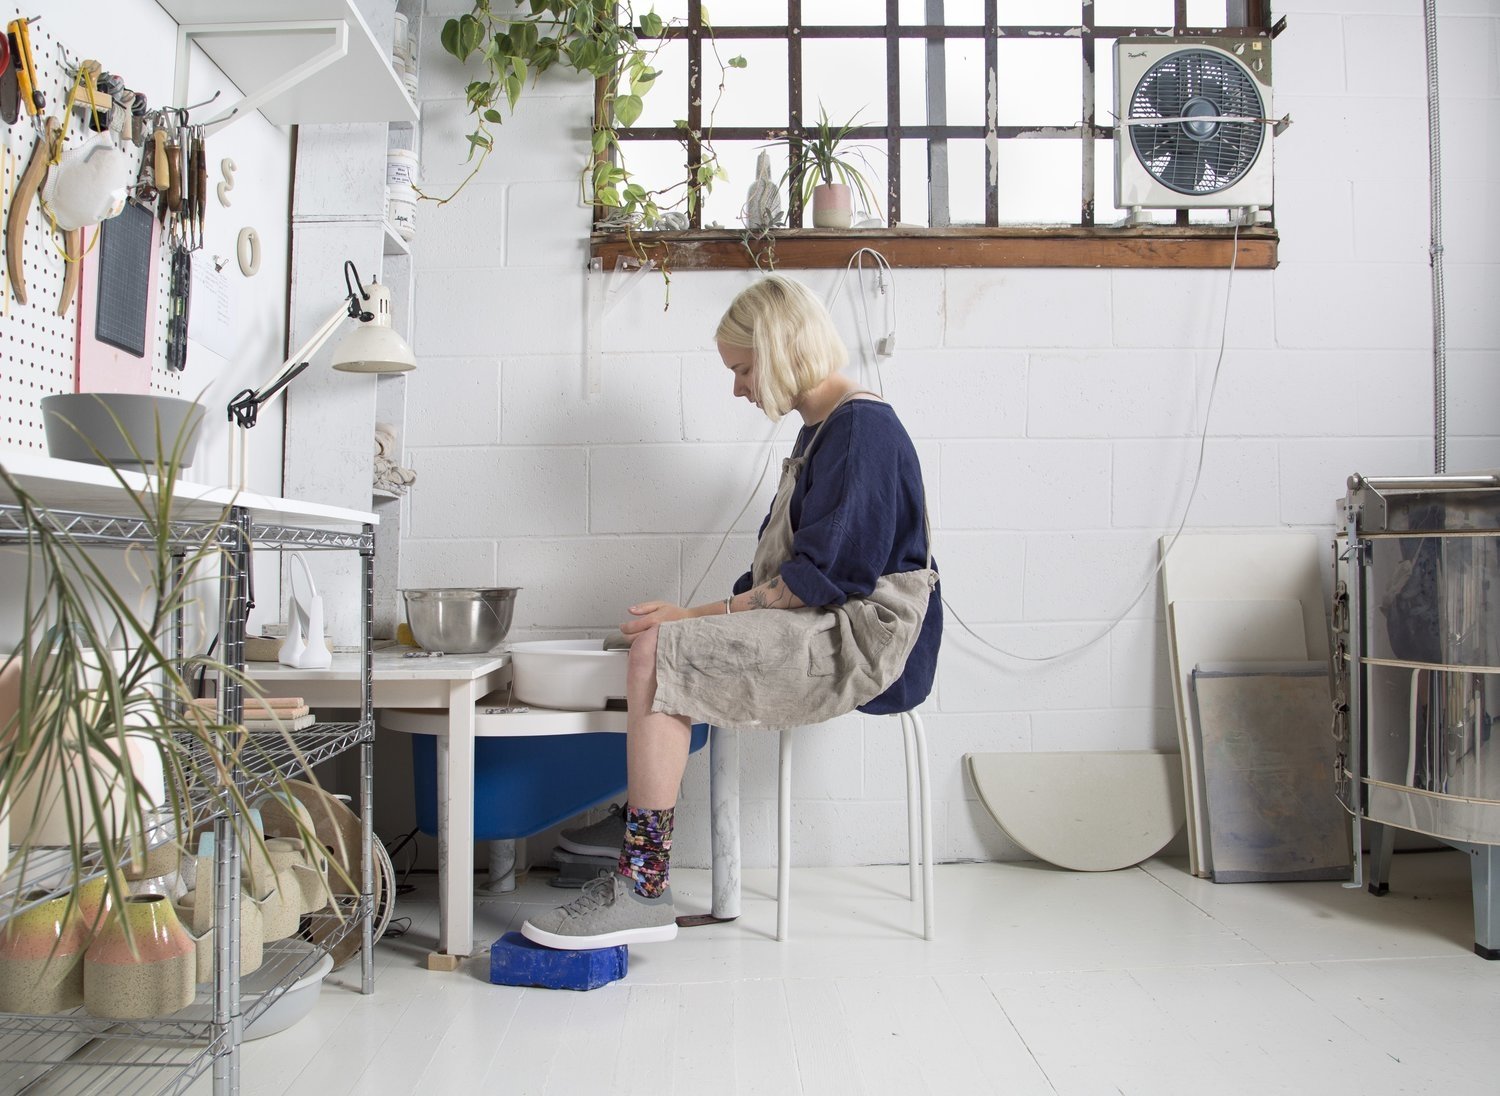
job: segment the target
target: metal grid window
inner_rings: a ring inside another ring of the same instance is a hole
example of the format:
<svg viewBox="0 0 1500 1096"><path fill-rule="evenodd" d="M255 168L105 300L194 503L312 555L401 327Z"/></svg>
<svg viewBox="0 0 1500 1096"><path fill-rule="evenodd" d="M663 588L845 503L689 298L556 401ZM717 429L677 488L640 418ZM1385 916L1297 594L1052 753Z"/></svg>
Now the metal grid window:
<svg viewBox="0 0 1500 1096"><path fill-rule="evenodd" d="M1131 35L1236 37L1267 34L1265 0L712 0L708 30L702 0L657 0L653 9L669 23L653 66L661 73L636 124L619 132L626 165L647 188L664 189L690 176L702 159L704 133L727 174L691 213L692 226L740 231L741 207L761 149L771 152L775 177L787 171L786 138L809 134L823 108L833 123L857 122L849 137L886 208L868 212L887 225L909 228L1040 225L1074 229L1116 225L1125 214L1113 205L1112 41ZM1150 219L1164 224L1225 223L1223 211L1158 211ZM804 225L798 185L786 187L787 225ZM744 57L745 69L725 67L730 57Z"/></svg>

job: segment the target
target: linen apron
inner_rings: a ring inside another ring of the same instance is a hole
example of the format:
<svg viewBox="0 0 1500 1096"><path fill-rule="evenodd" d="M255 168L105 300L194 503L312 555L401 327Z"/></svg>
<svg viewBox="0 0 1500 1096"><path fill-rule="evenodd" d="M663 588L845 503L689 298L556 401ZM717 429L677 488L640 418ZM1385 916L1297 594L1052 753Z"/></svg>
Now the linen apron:
<svg viewBox="0 0 1500 1096"><path fill-rule="evenodd" d="M653 710L683 716L722 727L777 730L829 721L877 698L899 678L918 639L937 575L931 568L930 526L926 567L880 577L868 597L849 597L843 605L789 609L759 609L662 623L658 629L657 686ZM861 392L852 392L841 400L818 427L801 456L785 458L768 521L757 545L752 568L752 585L759 586L776 576L792 555L791 498L801 471L833 413Z"/></svg>

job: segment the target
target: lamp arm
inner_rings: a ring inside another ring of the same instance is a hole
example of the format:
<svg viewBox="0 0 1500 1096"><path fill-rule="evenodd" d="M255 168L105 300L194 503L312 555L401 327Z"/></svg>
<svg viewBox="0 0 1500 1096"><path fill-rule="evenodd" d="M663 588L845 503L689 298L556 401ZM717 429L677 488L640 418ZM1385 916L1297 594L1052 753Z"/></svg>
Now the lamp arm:
<svg viewBox="0 0 1500 1096"><path fill-rule="evenodd" d="M285 361L271 379L257 389L244 389L227 406L228 420L246 428L256 425L259 408L269 401L307 367L310 359L337 331L349 314L348 302L344 301L326 319L314 334Z"/></svg>

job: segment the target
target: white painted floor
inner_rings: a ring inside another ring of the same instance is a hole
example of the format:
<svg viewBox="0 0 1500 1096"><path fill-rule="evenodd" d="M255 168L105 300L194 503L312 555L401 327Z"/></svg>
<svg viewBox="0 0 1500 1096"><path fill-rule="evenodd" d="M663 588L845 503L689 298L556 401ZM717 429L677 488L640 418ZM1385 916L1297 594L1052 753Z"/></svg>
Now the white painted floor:
<svg viewBox="0 0 1500 1096"><path fill-rule="evenodd" d="M357 961L332 975L313 1014L292 1029L245 1047L242 1090L248 1096L372 1094L771 1094L1041 1094L1498 1093L1500 1087L1500 965L1474 956L1467 861L1459 852L1398 854L1389 895L1379 898L1332 883L1217 885L1190 877L1175 859L1108 874L1073 873L1034 863L944 865L937 868L938 939L924 943L901 867L794 870L792 940L775 942L774 872L747 872L743 917L734 923L682 931L675 942L632 948L627 979L588 993L491 986L486 951L450 975L428 972L422 963L435 938L436 910L431 876L396 911L413 919L407 936L379 944L376 994L359 995ZM569 897L538 871L507 899L480 901L475 934L486 946L533 910ZM673 879L679 913L708 908L708 873L680 870Z"/></svg>

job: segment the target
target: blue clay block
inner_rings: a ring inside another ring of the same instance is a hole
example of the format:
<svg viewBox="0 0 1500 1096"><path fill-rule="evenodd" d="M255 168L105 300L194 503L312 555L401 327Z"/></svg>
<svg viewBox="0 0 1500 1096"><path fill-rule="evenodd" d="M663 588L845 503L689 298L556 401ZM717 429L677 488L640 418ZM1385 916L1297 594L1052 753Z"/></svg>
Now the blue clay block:
<svg viewBox="0 0 1500 1096"><path fill-rule="evenodd" d="M568 951L549 948L527 939L518 932L507 932L491 946L490 980L491 984L559 989L590 990L623 978L628 971L628 948L624 945L592 950Z"/></svg>

